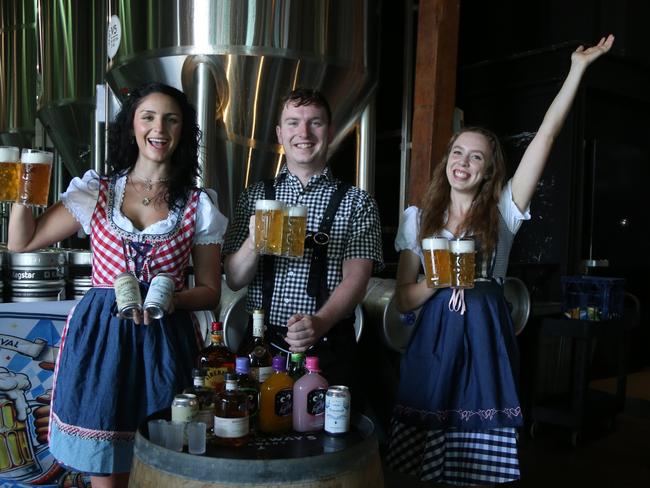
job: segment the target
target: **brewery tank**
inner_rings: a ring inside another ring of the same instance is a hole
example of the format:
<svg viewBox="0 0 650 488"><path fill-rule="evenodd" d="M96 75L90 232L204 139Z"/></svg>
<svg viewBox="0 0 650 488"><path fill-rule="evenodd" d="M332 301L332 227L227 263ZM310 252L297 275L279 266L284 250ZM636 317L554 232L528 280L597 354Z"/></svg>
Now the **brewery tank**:
<svg viewBox="0 0 650 488"><path fill-rule="evenodd" d="M12 145L20 147L30 147L35 133L36 95L37 79L36 42L36 0L0 0L0 145Z"/></svg>
<svg viewBox="0 0 650 488"><path fill-rule="evenodd" d="M96 85L103 83L105 64L105 0L69 0L65 2L54 0L38 0L38 63L41 82L38 97L37 114L59 154L60 158L71 176L79 176L92 165L95 145L102 142L101 138L96 141L95 98Z"/></svg>
<svg viewBox="0 0 650 488"><path fill-rule="evenodd" d="M376 87L379 14L379 0L315 0L303 1L281 0L162 0L155 2L136 0L109 0L107 6L109 53L106 80L117 97L143 82L159 81L183 90L196 107L203 136L202 151L203 186L218 190L220 208L230 217L237 197L248 184L275 175L282 162L282 150L277 141L275 129L280 98L293 87L300 86L319 88L331 103L334 132L331 154L367 105Z"/></svg>

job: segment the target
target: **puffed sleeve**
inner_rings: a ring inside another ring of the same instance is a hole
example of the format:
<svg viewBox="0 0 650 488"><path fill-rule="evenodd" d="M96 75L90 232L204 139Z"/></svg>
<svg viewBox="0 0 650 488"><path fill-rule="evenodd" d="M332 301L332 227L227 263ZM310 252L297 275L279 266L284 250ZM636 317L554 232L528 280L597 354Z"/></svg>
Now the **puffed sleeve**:
<svg viewBox="0 0 650 488"><path fill-rule="evenodd" d="M498 208L509 230L514 234L518 231L523 221L530 220L531 216L530 211L530 204L523 213L519 210L513 200L512 193L512 179L510 179L504 187L502 191L498 205Z"/></svg>
<svg viewBox="0 0 650 488"><path fill-rule="evenodd" d="M226 217L219 210L217 204L218 200L216 191L212 189L206 189L200 194L197 215L196 228L193 245L222 244L228 221Z"/></svg>
<svg viewBox="0 0 650 488"><path fill-rule="evenodd" d="M82 226L85 233L90 234L91 228L90 223L98 199L100 178L97 172L93 170L88 170L81 178L77 177L73 178L65 192L60 195L60 199L64 206Z"/></svg>
<svg viewBox="0 0 650 488"><path fill-rule="evenodd" d="M421 246L418 238L419 232L419 227L421 212L419 208L415 206L410 206L404 211L401 219L395 240L395 248L398 252L404 250L409 250L418 255L418 256L422 256Z"/></svg>

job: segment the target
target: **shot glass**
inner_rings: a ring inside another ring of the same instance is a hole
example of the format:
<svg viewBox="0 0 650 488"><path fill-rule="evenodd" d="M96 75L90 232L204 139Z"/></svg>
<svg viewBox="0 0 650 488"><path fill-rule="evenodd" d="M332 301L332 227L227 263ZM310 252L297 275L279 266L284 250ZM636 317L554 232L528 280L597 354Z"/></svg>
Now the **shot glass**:
<svg viewBox="0 0 650 488"><path fill-rule="evenodd" d="M187 424L188 448L188 452L191 454L203 454L206 450L206 424L203 422L198 422L192 421Z"/></svg>
<svg viewBox="0 0 650 488"><path fill-rule="evenodd" d="M48 203L53 156L52 152L33 149L23 149L21 155L20 175L18 189L18 195L17 202L26 205L38 207L46 207Z"/></svg>
<svg viewBox="0 0 650 488"><path fill-rule="evenodd" d="M165 427L168 421L161 419L153 419L148 422L149 440L153 443L160 446L165 447L166 442L165 435Z"/></svg>
<svg viewBox="0 0 650 488"><path fill-rule="evenodd" d="M184 431L186 423L182 422L173 421L164 425L165 437L165 447L171 450L181 452L183 449L183 443Z"/></svg>

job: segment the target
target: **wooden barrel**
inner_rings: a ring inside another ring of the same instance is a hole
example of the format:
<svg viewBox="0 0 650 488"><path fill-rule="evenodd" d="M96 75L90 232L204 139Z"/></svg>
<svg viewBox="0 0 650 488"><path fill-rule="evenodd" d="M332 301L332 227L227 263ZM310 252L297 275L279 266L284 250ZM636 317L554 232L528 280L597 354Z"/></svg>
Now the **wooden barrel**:
<svg viewBox="0 0 650 488"><path fill-rule="evenodd" d="M361 416L353 422L358 434L353 441L324 434L303 434L295 433L270 439L279 443L281 438L310 438L311 443L319 445L318 449L300 453L295 444L282 451L283 456L275 458L268 452L245 459L215 456L209 452L201 456L171 451L150 442L144 434L143 428L136 434L133 464L129 486L136 488L227 488L243 487L342 488L382 488L384 483L377 441L372 423L368 418ZM230 448L228 452L236 454L236 448ZM254 452L254 447L248 452Z"/></svg>

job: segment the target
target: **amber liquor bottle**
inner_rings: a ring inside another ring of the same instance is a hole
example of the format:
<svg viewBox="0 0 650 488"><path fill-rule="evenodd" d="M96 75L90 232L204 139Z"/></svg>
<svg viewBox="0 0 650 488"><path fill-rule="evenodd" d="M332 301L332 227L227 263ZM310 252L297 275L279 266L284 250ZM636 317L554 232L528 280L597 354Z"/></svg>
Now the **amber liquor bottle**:
<svg viewBox="0 0 650 488"><path fill-rule="evenodd" d="M272 366L273 362L273 357L270 351L270 347L264 338L264 310L257 310L253 312L253 342L248 354L250 361L250 375L254 378L261 384L272 374L273 370Z"/></svg>
<svg viewBox="0 0 650 488"><path fill-rule="evenodd" d="M207 372L204 368L195 368L192 370L193 382L193 386L184 390L183 393L188 393L196 395L199 405L199 411L194 420L198 421L205 422L209 429L212 427L215 395L216 394L214 390L205 386L205 380Z"/></svg>
<svg viewBox="0 0 650 488"><path fill-rule="evenodd" d="M250 432L248 397L245 393L239 391L237 385L237 376L233 373L227 373L225 376L225 389L217 394L215 403L214 416L214 428L215 442L220 445L231 446L243 446L248 440Z"/></svg>
<svg viewBox="0 0 650 488"><path fill-rule="evenodd" d="M224 389L224 374L235 372L235 354L230 351L223 341L223 331L221 322L212 322L211 329L211 344L201 350L198 357L197 366L206 369L205 386L219 392Z"/></svg>

